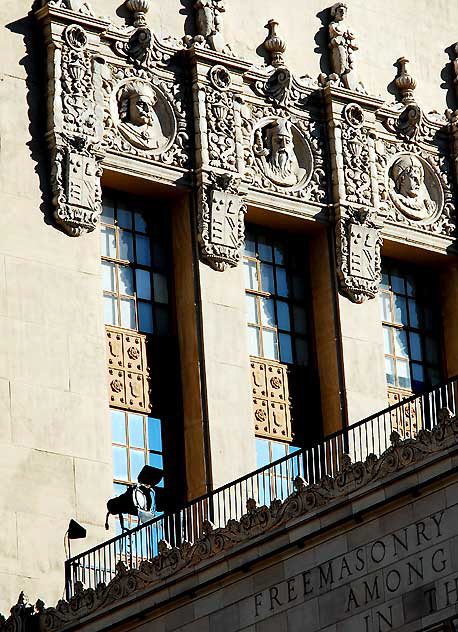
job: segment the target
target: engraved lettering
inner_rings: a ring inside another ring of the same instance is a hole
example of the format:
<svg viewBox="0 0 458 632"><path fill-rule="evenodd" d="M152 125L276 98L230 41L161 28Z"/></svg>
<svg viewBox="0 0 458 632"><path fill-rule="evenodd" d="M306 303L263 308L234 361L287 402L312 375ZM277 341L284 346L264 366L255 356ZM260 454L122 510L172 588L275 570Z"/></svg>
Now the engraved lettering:
<svg viewBox="0 0 458 632"><path fill-rule="evenodd" d="M380 598L379 588L378 583L378 576L375 576L373 582L372 589L369 585L367 581L364 581L365 597L365 605L372 601Z"/></svg>
<svg viewBox="0 0 458 632"><path fill-rule="evenodd" d="M374 542L371 548L371 557L373 562L378 563L382 562L384 560L386 552L386 547L384 543L382 541L378 540L379 541ZM376 556L377 550L378 548L378 553Z"/></svg>
<svg viewBox="0 0 458 632"><path fill-rule="evenodd" d="M386 587L389 592L395 592L399 587L401 583L401 576L398 570L392 568L388 573L385 580Z"/></svg>
<svg viewBox="0 0 458 632"><path fill-rule="evenodd" d="M255 603L255 617L258 617L259 615L259 608L261 607L262 603L262 593L258 593L254 595Z"/></svg>
<svg viewBox="0 0 458 632"><path fill-rule="evenodd" d="M327 571L325 575L322 566L319 566L320 580L320 589L323 588L324 583L327 587L328 583L331 585L335 582L334 581L332 564L333 563L329 562L327 567Z"/></svg>
<svg viewBox="0 0 458 632"><path fill-rule="evenodd" d="M354 592L352 588L350 588L348 598L346 612L348 612L353 608L359 608L359 604L357 600Z"/></svg>
<svg viewBox="0 0 458 632"><path fill-rule="evenodd" d="M296 600L297 598L296 590L295 585L295 578L290 578L292 579L287 580L288 601L288 603L289 603Z"/></svg>
<svg viewBox="0 0 458 632"><path fill-rule="evenodd" d="M412 573L416 573L415 574L418 578L423 579L423 556L418 559L419 563L419 569L415 568L411 562L407 562L407 566L409 573L409 585L413 584Z"/></svg>
<svg viewBox="0 0 458 632"><path fill-rule="evenodd" d="M389 619L385 617L383 613L379 611L377 611L378 621L378 631L381 632L383 631L382 622L388 626L388 630L393 628L393 625L392 606L389 606L388 611L389 609Z"/></svg>
<svg viewBox="0 0 458 632"><path fill-rule="evenodd" d="M282 605L279 599L278 598L278 588L274 586L269 589L270 601L270 610L274 610L274 603L280 607Z"/></svg>
<svg viewBox="0 0 458 632"><path fill-rule="evenodd" d="M394 551L394 555L397 556L398 554L398 545L402 547L405 551L408 551L409 547L408 546L408 531L406 527L403 531L404 538L404 542L396 533L393 533Z"/></svg>
<svg viewBox="0 0 458 632"><path fill-rule="evenodd" d="M352 573L349 566L345 556L344 556L342 560L340 576L339 575L339 580L343 580L344 574L343 576L344 571L344 569L347 574L346 577L351 577Z"/></svg>
<svg viewBox="0 0 458 632"><path fill-rule="evenodd" d="M435 537L441 537L441 531L440 526L443 518L444 512L445 511L441 511L440 514L433 514L431 517L437 529L437 536Z"/></svg>
<svg viewBox="0 0 458 632"><path fill-rule="evenodd" d="M446 594L447 606L448 607L458 602L458 578L454 578L454 584L450 581L446 581L444 585ZM452 595L454 595L454 599L452 602L451 599Z"/></svg>
<svg viewBox="0 0 458 632"><path fill-rule="evenodd" d="M446 569L447 563L445 555L445 552L443 548L440 548L433 553L431 562L432 568L435 572L439 573ZM442 558L441 560L437 561L436 560L438 554L442 554ZM440 567L438 566L440 563Z"/></svg>
<svg viewBox="0 0 458 632"><path fill-rule="evenodd" d="M424 591L424 594L426 598L427 596L427 601L429 605L429 610L428 614L430 614L436 611L437 609L437 591L435 587L429 589Z"/></svg>
<svg viewBox="0 0 458 632"><path fill-rule="evenodd" d="M363 548L359 548L356 552L356 557L358 561L358 562L355 567L357 571L362 571L365 567L365 560L363 556L364 554L364 550Z"/></svg>
<svg viewBox="0 0 458 632"><path fill-rule="evenodd" d="M313 590L313 586L310 586L311 580L310 581L310 576L311 572L309 570L302 573L304 588L304 596L306 596L313 593L314 589Z"/></svg>
<svg viewBox="0 0 458 632"><path fill-rule="evenodd" d="M423 521L419 521L415 526L416 526L417 539L417 546L421 546L421 539L422 537L426 543L432 539L426 535L425 532L426 525Z"/></svg>

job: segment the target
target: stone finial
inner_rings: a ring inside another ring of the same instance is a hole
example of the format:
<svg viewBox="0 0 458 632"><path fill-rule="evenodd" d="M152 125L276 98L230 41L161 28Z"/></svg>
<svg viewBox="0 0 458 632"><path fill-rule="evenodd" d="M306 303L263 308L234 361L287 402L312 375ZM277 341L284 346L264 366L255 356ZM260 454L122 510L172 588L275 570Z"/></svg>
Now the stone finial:
<svg viewBox="0 0 458 632"><path fill-rule="evenodd" d="M396 62L399 67L399 73L395 80L395 84L401 94L401 102L405 105L415 104L415 99L413 93L417 85L416 80L407 72L406 65L410 61L404 57L400 57Z"/></svg>
<svg viewBox="0 0 458 632"><path fill-rule="evenodd" d="M270 31L264 43L265 48L268 52L271 58L271 65L275 68L281 67L285 65L283 55L286 50L286 43L285 39L278 35L277 32L278 22L271 18L265 27Z"/></svg>
<svg viewBox="0 0 458 632"><path fill-rule="evenodd" d="M145 16L148 11L150 7L149 0L125 0L125 6L129 12L133 13L134 25L136 28L146 26L146 21Z"/></svg>

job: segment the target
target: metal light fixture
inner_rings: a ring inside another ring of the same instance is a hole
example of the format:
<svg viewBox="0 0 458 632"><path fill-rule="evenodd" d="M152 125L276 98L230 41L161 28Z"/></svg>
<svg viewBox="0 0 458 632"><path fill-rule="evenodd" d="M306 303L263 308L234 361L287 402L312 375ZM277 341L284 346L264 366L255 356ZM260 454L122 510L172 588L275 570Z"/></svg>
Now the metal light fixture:
<svg viewBox="0 0 458 632"><path fill-rule="evenodd" d="M137 478L138 484L130 485L124 493L107 501L107 513L105 527L108 531L109 527L108 519L110 515L118 515L122 530L125 530L123 514L127 514L137 516L141 524L154 518L156 514L156 509L159 509L156 502L153 504L153 492L155 500L160 488L155 488L163 477L163 470L148 465L144 465Z"/></svg>
<svg viewBox="0 0 458 632"><path fill-rule="evenodd" d="M71 540L82 539L86 538L87 531L84 527L75 521L76 520L71 519L66 533L64 538L64 546L65 544L65 537L67 538L68 542L68 558L71 558L71 549L70 542Z"/></svg>

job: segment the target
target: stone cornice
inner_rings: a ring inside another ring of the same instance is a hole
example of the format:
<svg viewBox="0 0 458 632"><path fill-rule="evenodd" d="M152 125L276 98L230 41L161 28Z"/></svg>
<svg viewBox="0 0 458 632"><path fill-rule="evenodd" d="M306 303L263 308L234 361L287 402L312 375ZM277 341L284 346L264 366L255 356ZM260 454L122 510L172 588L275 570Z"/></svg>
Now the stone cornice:
<svg viewBox="0 0 458 632"><path fill-rule="evenodd" d="M421 430L415 439L401 440L399 435L394 431L390 437L392 445L379 458L372 454L363 461L352 463L348 454L341 458L341 468L335 477L326 476L317 484L309 485L299 477L295 479L295 492L284 501L274 500L270 506L258 507L253 499L247 500L247 513L239 520L229 520L224 528L215 528L209 521L203 524L204 535L193 544L185 542L180 547L172 547L165 541L160 542L158 555L150 561L143 561L138 570L127 570L122 562L118 563L116 576L108 585L100 584L94 589L86 589L80 584L75 585L75 596L68 602L61 599L55 608L45 608L43 602L38 602L34 610L21 595L19 603L11 609L11 615L6 621L0 622L0 632L24 632L31 628L24 622L32 616L43 632L54 632L72 625L83 618L154 586L184 569L193 567L241 544L248 544L251 540L275 530L312 513L316 510L367 488L424 461L429 457L458 445L458 418L452 418L447 408L440 411L440 424L431 431Z"/></svg>

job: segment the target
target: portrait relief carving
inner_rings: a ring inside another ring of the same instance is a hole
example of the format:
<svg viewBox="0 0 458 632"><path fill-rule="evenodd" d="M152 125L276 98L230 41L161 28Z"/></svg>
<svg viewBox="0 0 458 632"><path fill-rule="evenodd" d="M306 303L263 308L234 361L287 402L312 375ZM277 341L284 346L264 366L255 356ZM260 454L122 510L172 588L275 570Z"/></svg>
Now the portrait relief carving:
<svg viewBox="0 0 458 632"><path fill-rule="evenodd" d="M443 205L443 194L439 180L431 166L415 154L403 154L395 159L389 170L389 183L390 197L399 211L411 220L428 222L433 221L441 210Z"/></svg>
<svg viewBox="0 0 458 632"><path fill-rule="evenodd" d="M173 131L172 118L160 93L150 83L137 79L132 79L124 82L116 92L116 110L113 117L122 136L132 145L140 149L159 153L166 150L172 139Z"/></svg>
<svg viewBox="0 0 458 632"><path fill-rule="evenodd" d="M253 150L259 167L266 177L274 183L282 187L297 187L304 186L310 177L312 169L312 153L305 140L289 119L281 118L274 118L263 122L255 129Z"/></svg>

